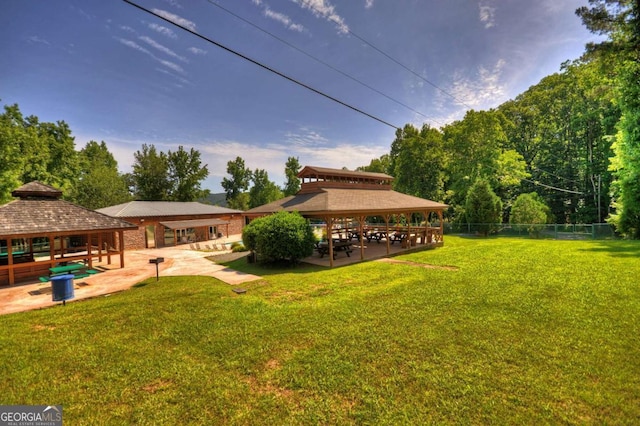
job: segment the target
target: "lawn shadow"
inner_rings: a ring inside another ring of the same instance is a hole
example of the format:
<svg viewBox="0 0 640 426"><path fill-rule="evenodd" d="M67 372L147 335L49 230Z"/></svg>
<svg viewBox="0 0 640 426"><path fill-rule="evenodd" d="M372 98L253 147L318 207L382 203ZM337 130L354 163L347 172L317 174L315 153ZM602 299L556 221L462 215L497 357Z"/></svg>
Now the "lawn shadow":
<svg viewBox="0 0 640 426"><path fill-rule="evenodd" d="M603 253L607 253L615 257L640 257L640 241L636 240L600 240L592 242L594 243L593 247L581 249L583 251L589 251Z"/></svg>
<svg viewBox="0 0 640 426"><path fill-rule="evenodd" d="M301 274L312 273L328 269L321 266L308 264L303 262L293 263L287 261L283 261L268 263L259 262L257 263L250 263L247 256L245 256L234 260L224 261L215 261L219 264L231 269L250 274L261 276L284 274L288 273Z"/></svg>

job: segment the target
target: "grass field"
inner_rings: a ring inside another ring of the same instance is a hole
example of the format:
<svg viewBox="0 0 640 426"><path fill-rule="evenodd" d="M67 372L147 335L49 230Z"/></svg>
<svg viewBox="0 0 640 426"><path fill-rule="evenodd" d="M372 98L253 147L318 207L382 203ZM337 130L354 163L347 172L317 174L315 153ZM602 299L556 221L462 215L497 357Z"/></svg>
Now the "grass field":
<svg viewBox="0 0 640 426"><path fill-rule="evenodd" d="M0 404L63 404L66 424L625 424L640 423L640 241L541 241L515 238L469 239L448 236L443 248L396 257L401 263L370 262L329 270L314 267L266 268L237 261L230 266L263 276L263 280L245 285L249 292L236 296L229 286L209 277L166 277L150 280L120 294L43 310L0 317Z"/></svg>

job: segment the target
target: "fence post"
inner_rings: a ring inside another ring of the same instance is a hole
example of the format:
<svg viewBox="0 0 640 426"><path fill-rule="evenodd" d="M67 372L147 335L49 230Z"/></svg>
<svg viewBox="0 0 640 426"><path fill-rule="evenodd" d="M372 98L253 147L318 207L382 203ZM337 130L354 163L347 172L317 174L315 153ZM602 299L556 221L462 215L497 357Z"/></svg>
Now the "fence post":
<svg viewBox="0 0 640 426"><path fill-rule="evenodd" d="M558 224L556 224L558 223L554 224L554 239L558 239Z"/></svg>
<svg viewBox="0 0 640 426"><path fill-rule="evenodd" d="M591 224L592 232L592 239L595 240L596 238L596 229L595 224Z"/></svg>

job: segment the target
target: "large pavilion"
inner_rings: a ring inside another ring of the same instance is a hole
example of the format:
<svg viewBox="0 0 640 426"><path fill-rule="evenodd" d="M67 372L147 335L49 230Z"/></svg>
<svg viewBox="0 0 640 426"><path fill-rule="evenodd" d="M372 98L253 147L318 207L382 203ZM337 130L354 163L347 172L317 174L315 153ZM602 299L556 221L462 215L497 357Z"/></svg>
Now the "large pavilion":
<svg viewBox="0 0 640 426"><path fill-rule="evenodd" d="M302 181L300 190L297 194L246 211L245 216L251 219L282 211L296 211L306 218L321 220L326 226L326 236L333 235L357 237L359 241L360 260L365 260L365 237L374 232L386 242L386 253L390 254L393 241L391 237L396 233L407 237L404 243L408 247L418 244L433 246L443 246L443 212L448 205L394 191L391 185L393 177L380 173L360 172L328 168L306 166L297 175ZM328 244L329 264L334 267L334 245ZM438 226L429 226L434 215L437 220Z"/></svg>
<svg viewBox="0 0 640 426"><path fill-rule="evenodd" d="M111 264L111 256L119 256L120 267L124 267L124 246L123 231L137 229L137 225L81 207L60 199L62 192L55 188L35 181L24 185L12 192L12 196L20 198L0 206L0 285L11 285L21 281L49 275L49 269L63 262L76 261L83 261L91 268L94 257L101 261L104 255Z"/></svg>

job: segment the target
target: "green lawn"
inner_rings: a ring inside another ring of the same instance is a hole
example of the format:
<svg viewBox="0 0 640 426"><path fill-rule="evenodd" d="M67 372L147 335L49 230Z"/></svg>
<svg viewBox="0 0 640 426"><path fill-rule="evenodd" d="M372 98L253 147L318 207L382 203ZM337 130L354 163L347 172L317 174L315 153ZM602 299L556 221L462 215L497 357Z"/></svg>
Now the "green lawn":
<svg viewBox="0 0 640 426"><path fill-rule="evenodd" d="M470 239L447 236L445 247L394 258L408 263L369 262L331 270L314 267L266 270L237 260L231 266L264 276L264 280L245 285L246 295L234 295L230 286L211 278L154 278L124 293L48 309L0 317L0 404L62 404L67 424L523 424L637 424L640 420L640 241L546 241L510 238ZM426 264L453 268L422 267Z"/></svg>

